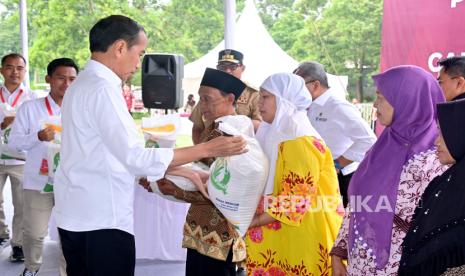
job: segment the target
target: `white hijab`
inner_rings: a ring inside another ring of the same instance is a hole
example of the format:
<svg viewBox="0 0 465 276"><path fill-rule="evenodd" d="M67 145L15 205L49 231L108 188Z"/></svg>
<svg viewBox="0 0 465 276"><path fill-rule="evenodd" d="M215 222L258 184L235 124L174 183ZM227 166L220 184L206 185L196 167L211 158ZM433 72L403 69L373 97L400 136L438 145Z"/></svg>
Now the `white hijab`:
<svg viewBox="0 0 465 276"><path fill-rule="evenodd" d="M289 73L278 73L270 76L262 83L261 87L276 96L276 111L274 121L270 124L262 121L256 133L256 137L268 158L270 163L269 172L267 181L264 192L265 196L273 192L277 157L278 155L278 145L282 142L288 140L293 140L299 137L306 136L313 136L321 139L321 137L311 124L307 116L307 110L312 102L312 99L303 79L299 76Z"/></svg>

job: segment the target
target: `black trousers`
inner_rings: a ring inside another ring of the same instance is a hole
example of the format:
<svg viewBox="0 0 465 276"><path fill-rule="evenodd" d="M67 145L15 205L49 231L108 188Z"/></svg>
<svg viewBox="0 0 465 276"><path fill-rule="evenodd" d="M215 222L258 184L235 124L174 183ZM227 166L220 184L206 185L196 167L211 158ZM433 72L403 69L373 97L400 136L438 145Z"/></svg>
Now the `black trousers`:
<svg viewBox="0 0 465 276"><path fill-rule="evenodd" d="M217 260L199 253L195 250L191 249L187 249L186 268L186 276L235 276L235 271L236 265L232 261L232 251L231 249L228 255L226 261Z"/></svg>
<svg viewBox="0 0 465 276"><path fill-rule="evenodd" d="M340 171L337 175L338 177L339 187L341 195L343 199L343 204L346 208L349 201L348 194L348 189L350 181L352 177L353 173L347 174L349 175L342 175L342 173Z"/></svg>
<svg viewBox="0 0 465 276"><path fill-rule="evenodd" d="M134 236L124 231L113 229L107 229L83 232L73 232L58 228L63 252L67 266L66 270L68 276L102 276L106 275L129 276L133 276L135 268L135 245Z"/></svg>

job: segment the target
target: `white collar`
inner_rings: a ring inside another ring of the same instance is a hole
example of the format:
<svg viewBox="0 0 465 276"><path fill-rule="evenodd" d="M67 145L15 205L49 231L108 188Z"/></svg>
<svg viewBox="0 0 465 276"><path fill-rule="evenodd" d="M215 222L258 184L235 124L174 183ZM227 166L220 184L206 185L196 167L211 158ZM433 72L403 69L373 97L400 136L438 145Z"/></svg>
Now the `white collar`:
<svg viewBox="0 0 465 276"><path fill-rule="evenodd" d="M4 83L1 87L2 92L6 92L10 94L8 95L11 95L22 89L24 92L22 93L27 92L24 90L26 90L22 82L18 87L17 89L12 92L9 91L5 85Z"/></svg>
<svg viewBox="0 0 465 276"><path fill-rule="evenodd" d="M50 94L50 90L47 96L48 99L51 106L52 110L60 110L61 108L54 100L51 96Z"/></svg>
<svg viewBox="0 0 465 276"><path fill-rule="evenodd" d="M86 66L86 69L94 71L96 71L98 75L103 75L110 83L115 85L121 87L122 81L120 77L108 67L105 65L95 60L90 59L92 60L89 60Z"/></svg>
<svg viewBox="0 0 465 276"><path fill-rule="evenodd" d="M332 92L331 88L329 88L321 95L317 98L318 99L313 100L312 104L317 104L321 106L324 106L328 99L332 96L333 92Z"/></svg>

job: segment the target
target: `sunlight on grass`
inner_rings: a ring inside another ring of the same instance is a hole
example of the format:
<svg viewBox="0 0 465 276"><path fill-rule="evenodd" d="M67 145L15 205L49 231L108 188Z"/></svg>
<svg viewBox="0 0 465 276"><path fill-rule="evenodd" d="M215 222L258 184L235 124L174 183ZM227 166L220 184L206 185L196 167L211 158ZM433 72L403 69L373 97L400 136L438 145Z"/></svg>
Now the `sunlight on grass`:
<svg viewBox="0 0 465 276"><path fill-rule="evenodd" d="M192 146L193 144L192 139L190 135L180 135L177 137L176 146L177 147L183 147Z"/></svg>

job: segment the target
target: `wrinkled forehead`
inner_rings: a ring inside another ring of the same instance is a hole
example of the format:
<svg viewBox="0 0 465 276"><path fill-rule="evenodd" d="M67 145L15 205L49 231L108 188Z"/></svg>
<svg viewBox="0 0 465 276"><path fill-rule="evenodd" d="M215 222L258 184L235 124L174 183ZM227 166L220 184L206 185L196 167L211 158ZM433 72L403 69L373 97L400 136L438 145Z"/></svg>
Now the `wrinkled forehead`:
<svg viewBox="0 0 465 276"><path fill-rule="evenodd" d="M218 89L213 87L202 85L199 89L199 96L201 97L205 97L207 96L213 98L218 97L222 97L221 91Z"/></svg>

